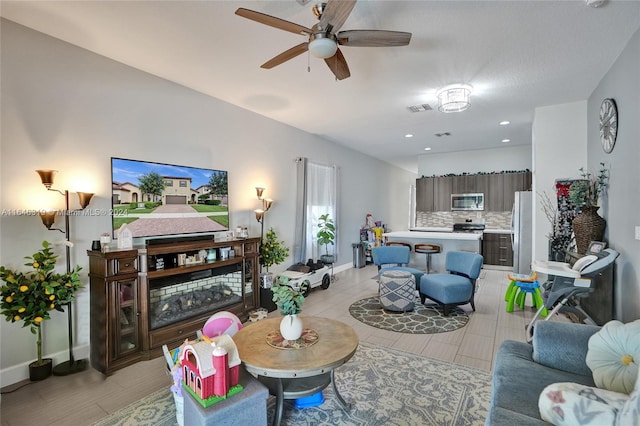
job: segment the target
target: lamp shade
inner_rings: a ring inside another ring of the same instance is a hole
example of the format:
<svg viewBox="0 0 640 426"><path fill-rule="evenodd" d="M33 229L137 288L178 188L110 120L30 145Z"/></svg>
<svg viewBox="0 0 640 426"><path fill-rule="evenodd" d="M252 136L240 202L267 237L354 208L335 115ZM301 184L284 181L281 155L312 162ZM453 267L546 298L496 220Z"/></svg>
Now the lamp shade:
<svg viewBox="0 0 640 426"><path fill-rule="evenodd" d="M264 216L264 210L260 209L256 210L254 210L255 215L258 222L261 222Z"/></svg>
<svg viewBox="0 0 640 426"><path fill-rule="evenodd" d="M439 111L447 113L465 111L470 105L470 95L472 90L472 86L461 84L457 84L444 87L437 92L439 107L438 106Z"/></svg>
<svg viewBox="0 0 640 426"><path fill-rule="evenodd" d="M79 192L78 191L79 202L80 204L82 209L85 209L89 204L94 194L93 193Z"/></svg>
<svg viewBox="0 0 640 426"><path fill-rule="evenodd" d="M56 213L55 211L42 211L39 213L43 224L44 224L47 229L51 229L51 228L55 221L55 217Z"/></svg>
<svg viewBox="0 0 640 426"><path fill-rule="evenodd" d="M36 171L40 176L42 184L48 189L53 185L54 175L58 171L54 170L36 170Z"/></svg>
<svg viewBox="0 0 640 426"><path fill-rule="evenodd" d="M324 37L317 37L310 42L308 46L309 51L313 56L324 59L334 56L338 48L337 43L333 39Z"/></svg>

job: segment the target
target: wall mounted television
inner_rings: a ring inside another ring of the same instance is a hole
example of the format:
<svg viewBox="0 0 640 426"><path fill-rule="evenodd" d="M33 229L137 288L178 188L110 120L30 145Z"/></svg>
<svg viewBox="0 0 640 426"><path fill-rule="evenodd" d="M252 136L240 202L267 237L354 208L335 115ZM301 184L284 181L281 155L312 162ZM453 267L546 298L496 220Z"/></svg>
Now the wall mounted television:
<svg viewBox="0 0 640 426"><path fill-rule="evenodd" d="M114 238L117 238L117 231L125 222L135 238L209 233L229 230L228 172L226 171L111 157L112 183L112 223Z"/></svg>

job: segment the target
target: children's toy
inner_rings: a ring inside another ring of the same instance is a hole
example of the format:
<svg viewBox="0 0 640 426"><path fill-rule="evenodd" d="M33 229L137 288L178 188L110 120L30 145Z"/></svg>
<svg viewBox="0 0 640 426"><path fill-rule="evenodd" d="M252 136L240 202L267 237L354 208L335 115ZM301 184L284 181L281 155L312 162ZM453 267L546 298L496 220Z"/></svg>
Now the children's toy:
<svg viewBox="0 0 640 426"><path fill-rule="evenodd" d="M204 341L187 344L181 350L180 354L183 376L183 388L187 391L205 408L240 392L243 388L239 383L239 367L241 363L235 343L230 336L224 334L212 339L203 336Z"/></svg>
<svg viewBox="0 0 640 426"><path fill-rule="evenodd" d="M242 328L242 324L238 317L232 313L225 311L221 312L218 312L212 315L205 323L202 329L202 334L210 338L216 337L225 334L232 336Z"/></svg>
<svg viewBox="0 0 640 426"><path fill-rule="evenodd" d="M331 265L327 265L321 262L315 263L311 261L306 264L308 265L299 264L293 265L278 275L276 279L281 276L290 279L286 284L295 289L299 289L305 281L308 284L304 292L304 296L308 295L312 289L319 286L323 289L329 288L331 281Z"/></svg>

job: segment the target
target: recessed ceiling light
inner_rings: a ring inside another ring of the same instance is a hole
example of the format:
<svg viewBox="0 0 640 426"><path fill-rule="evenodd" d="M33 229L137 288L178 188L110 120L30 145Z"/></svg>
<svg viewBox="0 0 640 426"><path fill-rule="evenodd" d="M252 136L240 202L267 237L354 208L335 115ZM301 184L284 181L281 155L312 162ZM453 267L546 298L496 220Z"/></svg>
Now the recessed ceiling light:
<svg viewBox="0 0 640 426"><path fill-rule="evenodd" d="M405 134L405 138L411 138L415 136L412 134Z"/></svg>
<svg viewBox="0 0 640 426"><path fill-rule="evenodd" d="M498 124L502 126L503 126L511 124L510 123L510 121L506 120L502 121Z"/></svg>
<svg viewBox="0 0 640 426"><path fill-rule="evenodd" d="M508 143L512 140L508 139L504 139L500 142L504 143Z"/></svg>
<svg viewBox="0 0 640 426"><path fill-rule="evenodd" d="M427 147L423 149L426 151L429 151L433 148Z"/></svg>

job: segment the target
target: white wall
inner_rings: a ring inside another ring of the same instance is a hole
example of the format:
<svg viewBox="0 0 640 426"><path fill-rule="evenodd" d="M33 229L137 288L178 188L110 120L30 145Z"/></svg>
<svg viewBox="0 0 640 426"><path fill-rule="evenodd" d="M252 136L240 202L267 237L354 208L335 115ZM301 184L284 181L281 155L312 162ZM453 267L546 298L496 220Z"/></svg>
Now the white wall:
<svg viewBox="0 0 640 426"><path fill-rule="evenodd" d="M12 214L9 209L39 209L47 205L61 207L62 197L44 189L34 169L57 169L55 188L95 192L90 211L110 208L111 187L110 160L112 156L229 171L231 226L248 225L252 236L260 234L253 212L259 206L254 186L266 186L265 195L276 200L265 218L265 228L274 227L280 238L291 245L293 238L295 187L295 157L306 157L323 164L336 164L340 169L339 264L351 265L351 243L357 241L367 213L397 229L406 229L409 209L408 190L416 175L318 137L298 130L70 45L2 19L1 32L1 74L2 78L0 168L0 209L6 212L0 219L0 265L22 269L23 256L36 252L43 240L61 241L62 234L45 230L38 217ZM29 330L2 320L0 324L1 340L0 359L1 387L27 377L26 364L35 358L35 341ZM111 230L110 215L73 217L71 222L72 264L79 264L88 273L86 250L100 234ZM54 313L52 320L45 322L44 354L54 356L56 363L67 359L67 335L66 314ZM75 304L76 334L76 358L88 357L90 302L85 288ZM291 259L273 270L277 271L290 266Z"/></svg>
<svg viewBox="0 0 640 426"><path fill-rule="evenodd" d="M597 173L601 161L610 169L609 189L600 203L601 208L598 213L607 220L605 239L611 247L620 253L616 266L614 284L615 317L625 323L640 318L640 241L634 238L635 227L640 225L640 127L640 29L635 34L617 60L601 81L588 100L588 169L593 173ZM618 136L614 149L609 155L604 152L599 139L599 111L601 103L604 98L613 98L617 104L619 117Z"/></svg>
<svg viewBox="0 0 640 426"><path fill-rule="evenodd" d="M498 172L508 170L532 170L531 145L521 145L517 146L491 149L435 154L423 154L418 157L418 176L426 176L467 173L474 174L480 172Z"/></svg>
<svg viewBox="0 0 640 426"><path fill-rule="evenodd" d="M555 200L556 196L554 187L556 178L578 178L578 168L587 166L587 101L581 101L566 104L537 108L535 111L532 131L533 145L533 190L536 195L536 207L534 211L533 242L533 259L546 260L548 256L548 240L547 236L551 230L551 226L540 205L541 194L546 193L551 200Z"/></svg>

